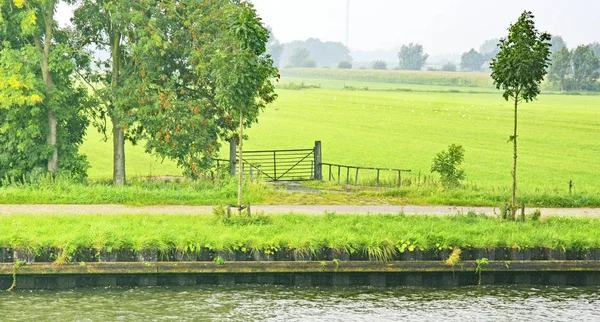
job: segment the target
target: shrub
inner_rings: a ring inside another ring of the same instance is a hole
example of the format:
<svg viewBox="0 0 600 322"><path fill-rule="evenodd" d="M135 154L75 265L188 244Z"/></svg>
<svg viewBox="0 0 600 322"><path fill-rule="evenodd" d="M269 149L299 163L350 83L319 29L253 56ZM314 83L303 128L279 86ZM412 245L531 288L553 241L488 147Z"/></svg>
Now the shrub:
<svg viewBox="0 0 600 322"><path fill-rule="evenodd" d="M464 161L464 148L460 145L453 144L449 146L447 151L445 150L437 154L433 161L431 168L431 172L436 172L440 174L441 178L441 182L444 187L456 187L460 185L460 181L465 178L464 170L457 167Z"/></svg>
<svg viewBox="0 0 600 322"><path fill-rule="evenodd" d="M456 72L457 70L457 66L454 64L450 62L449 62L442 66L441 70L443 71Z"/></svg>

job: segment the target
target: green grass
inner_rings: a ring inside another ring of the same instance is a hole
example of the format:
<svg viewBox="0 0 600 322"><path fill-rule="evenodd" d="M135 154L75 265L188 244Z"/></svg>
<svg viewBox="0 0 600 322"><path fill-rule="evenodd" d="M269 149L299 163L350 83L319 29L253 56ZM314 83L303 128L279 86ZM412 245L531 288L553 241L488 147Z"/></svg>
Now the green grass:
<svg viewBox="0 0 600 322"><path fill-rule="evenodd" d="M81 152L87 155L91 167L88 171L88 178L94 181L104 181L112 178L113 168L112 138L111 133L108 133L108 140L104 141L104 136L91 126L87 130L85 140L81 148ZM175 163L169 160L161 160L144 152L143 141L134 146L130 142L126 142L125 148L126 154L126 173L129 178L137 178L151 176L181 176L182 172ZM109 122L108 126L109 132L112 126Z"/></svg>
<svg viewBox="0 0 600 322"><path fill-rule="evenodd" d="M411 169L412 173L404 178L416 181L428 174L434 155L453 143L463 145L466 152L463 166L467 176L467 185L487 189L509 187L511 180L512 144L506 142L512 132L513 110L510 102L505 102L500 93L432 92L431 86L424 91L346 91L341 89L352 82L328 81L322 89L294 90L278 89L279 99L260 116L259 123L248 130L249 140L244 146L247 150L312 147L315 140L322 140L323 162L363 166ZM575 191L599 193L600 171L597 165L600 148L597 131L600 126L600 97L595 95L541 95L538 100L521 106L519 114L519 131L518 188L530 191L537 190L567 192L569 181L574 180Z"/></svg>
<svg viewBox="0 0 600 322"><path fill-rule="evenodd" d="M44 178L39 182L28 184L11 184L1 188L0 204L115 204L138 205L206 205L235 204L237 200L237 181L233 179L217 180L200 180L196 181L186 180L157 181L133 180L126 186L114 186L108 183L79 183L60 178L56 180ZM265 184L246 184L243 197L245 202L260 203L274 191Z"/></svg>
<svg viewBox="0 0 600 322"><path fill-rule="evenodd" d="M8 215L0 217L0 245L15 248L27 248L37 251L47 247L57 247L73 253L77 248L93 248L100 249L131 248L138 250L153 248L161 250L176 249L198 251L202 248L217 250L238 250L244 248L259 250L277 250L283 248L293 248L315 253L324 247L347 250L351 253L390 254L407 248L418 247L424 250L460 247L490 248L495 247L543 247L573 249L578 250L600 247L600 219L553 217L522 223L508 222L495 218L476 215L438 216L372 215L346 215L325 213L325 215L300 215L294 214L266 216L261 214L251 221L242 217L225 220L209 215L67 215Z"/></svg>
<svg viewBox="0 0 600 322"><path fill-rule="evenodd" d="M195 181L178 179L162 181L132 180L127 186L117 187L107 183L79 183L60 177L56 179L43 178L36 183L13 183L3 186L0 191L0 204L121 204L141 206L146 205L221 205L237 203L237 181L231 178L210 180L206 179ZM379 205L383 204L398 205L432 205L485 206L500 207L510 198L509 188L497 189L483 189L475 187L463 187L456 189L446 189L430 184L424 184L398 188L375 188L347 186L330 183L308 182L306 186L333 192L307 193L289 192L262 182L246 182L244 186L244 203L259 204L292 204L309 205L313 204L344 205ZM600 194L591 192L579 192L570 194L563 192L536 189L520 191L519 200L528 207L600 207Z"/></svg>
<svg viewBox="0 0 600 322"><path fill-rule="evenodd" d="M317 69L312 70L285 70L277 89L280 98L259 116L259 122L246 132L250 136L244 147L249 150L272 149L311 148L316 140L322 140L323 162L351 165L411 169L412 173L403 173L403 188L388 190L350 189L351 194L294 194L279 192L267 186L248 186L247 200L252 203L339 204L434 204L498 206L508 200L511 181L512 145L506 141L512 132L513 109L490 84L486 73L456 73ZM600 127L600 95L569 95L544 92L537 101L521 105L519 114L518 196L527 206L564 207L600 206L600 169L597 165L600 154L597 131ZM207 182L178 184L147 183L142 179L150 176L181 175L181 171L169 159L163 162L145 153L142 144L126 146L127 173L132 185L127 187L112 187L105 183L112 177L112 141L104 142L95 129L90 127L82 149L91 163L89 174L91 184L62 183L54 187L47 183L3 187L0 194L0 203L119 203L144 205L155 204L225 204L235 200L235 184L231 182L213 185ZM444 190L436 185L437 177L429 172L433 157L453 143L460 144L466 149L464 168L468 177L462 189ZM374 184L376 172L360 170L358 184ZM381 172L382 185L397 185L397 173ZM316 184L320 187L344 190L340 185ZM574 182L573 195L568 190L570 179ZM324 167L324 178L329 179L329 167ZM226 158L227 148L225 144L220 157ZM346 173L342 169L340 181L345 182ZM337 181L337 169L332 168L332 176ZM351 171L349 181L353 183L355 172ZM455 84L451 87L430 84ZM448 81L458 77L464 81Z"/></svg>

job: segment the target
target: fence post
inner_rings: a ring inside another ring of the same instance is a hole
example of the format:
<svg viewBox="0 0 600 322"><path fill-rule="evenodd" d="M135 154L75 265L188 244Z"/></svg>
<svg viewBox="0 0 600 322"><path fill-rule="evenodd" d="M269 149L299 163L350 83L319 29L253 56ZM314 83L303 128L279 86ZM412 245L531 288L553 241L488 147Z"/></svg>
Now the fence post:
<svg viewBox="0 0 600 322"><path fill-rule="evenodd" d="M229 142L230 142L229 158L230 164L230 175L232 176L236 176L236 169L237 149L237 142L235 138L231 138Z"/></svg>
<svg viewBox="0 0 600 322"><path fill-rule="evenodd" d="M356 171L355 180L355 184L353 185L357 186L358 181L358 177L359 169L357 166Z"/></svg>
<svg viewBox="0 0 600 322"><path fill-rule="evenodd" d="M274 181L278 181L277 174L276 157L276 151L273 151L273 170L274 174L273 179Z"/></svg>
<svg viewBox="0 0 600 322"><path fill-rule="evenodd" d="M398 185L396 186L401 187L401 170L398 170Z"/></svg>
<svg viewBox="0 0 600 322"><path fill-rule="evenodd" d="M380 170L381 169L377 169L377 175L376 182L376 186L379 187Z"/></svg>
<svg viewBox="0 0 600 322"><path fill-rule="evenodd" d="M322 166L321 141L315 141L314 152L314 176L315 180L322 180Z"/></svg>

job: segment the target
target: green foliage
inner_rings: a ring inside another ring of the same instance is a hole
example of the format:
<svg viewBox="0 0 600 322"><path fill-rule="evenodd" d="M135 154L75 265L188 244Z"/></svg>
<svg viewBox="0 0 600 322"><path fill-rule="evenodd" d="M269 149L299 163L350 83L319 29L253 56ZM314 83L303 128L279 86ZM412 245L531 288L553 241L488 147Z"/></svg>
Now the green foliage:
<svg viewBox="0 0 600 322"><path fill-rule="evenodd" d="M265 224L231 225L217 223L208 215L103 215L89 214L85 216L73 215L3 215L0 219L0 246L26 248L37 251L43 248L54 247L62 248L68 253L80 248L112 249L127 248L141 250L150 246L161 251L176 249L200 252L202 248L225 252L244 248L260 251L270 251L285 248L303 250L317 255L324 248L343 249L352 254L369 254L372 260L384 261L394 259L402 245L410 241L413 249L430 250L440 249L510 247L514 248L543 247L579 250L600 247L600 236L596 233L600 228L600 220L591 218L552 217L539 222L531 221L517 224L490 217L444 216L416 216L335 214L324 216L289 214L269 216L271 221ZM453 262L456 266L460 257L453 251ZM481 259L481 269L486 264Z"/></svg>
<svg viewBox="0 0 600 322"><path fill-rule="evenodd" d="M597 81L600 76L600 58L596 57L589 46L579 46L575 49L574 49L571 55L573 71L573 80L575 88L579 90L598 90Z"/></svg>
<svg viewBox="0 0 600 322"><path fill-rule="evenodd" d="M385 61L380 60L376 60L378 61L373 62L372 68L375 70L385 70L387 69L387 65Z"/></svg>
<svg viewBox="0 0 600 322"><path fill-rule="evenodd" d="M491 76L497 89L503 89L503 97L507 100L511 98L518 101L522 99L528 102L536 98L540 91L540 84L547 72L550 51L549 46L550 35L547 33L539 33L535 27L533 19L534 17L532 12L524 11L516 23L510 25L508 37L501 39L499 44L500 50L496 58L492 60L491 66L492 72Z"/></svg>
<svg viewBox="0 0 600 322"><path fill-rule="evenodd" d="M483 64L485 60L484 56L473 49L462 54L461 59L460 67L462 71L480 71Z"/></svg>
<svg viewBox="0 0 600 322"><path fill-rule="evenodd" d="M401 49L398 54L399 62L399 68L402 70L420 70L425 63L429 55L423 52L423 46L420 44L410 43L407 45L402 45Z"/></svg>
<svg viewBox="0 0 600 322"><path fill-rule="evenodd" d="M561 50L564 48L566 48L566 44L562 37L558 35L553 35L555 36L551 36L551 38L550 42L551 46L550 48L551 54L554 54L556 51Z"/></svg>
<svg viewBox="0 0 600 322"><path fill-rule="evenodd" d="M500 39L498 38L493 38L485 41L479 48L479 52L483 55L485 59L491 59L495 57L498 53L500 49L499 50L498 46Z"/></svg>
<svg viewBox="0 0 600 322"><path fill-rule="evenodd" d="M305 57L309 63L305 63L303 59L291 65L297 67L312 67L308 65L311 65L324 67L325 66L334 67L341 61L345 61L352 62L352 58L350 55L350 51L346 46L339 42L323 41L314 38L310 38L304 41L297 40L284 44L284 49L281 58L281 62L291 62L290 58L297 52L297 49L302 48L308 50L310 57Z"/></svg>
<svg viewBox="0 0 600 322"><path fill-rule="evenodd" d="M593 52L596 57L600 58L600 44L599 42L595 42L588 45Z"/></svg>
<svg viewBox="0 0 600 322"><path fill-rule="evenodd" d="M489 264L489 260L486 258L476 259L476 265L475 274L479 274L478 286L479 285L481 285L481 276L483 269L483 267Z"/></svg>
<svg viewBox="0 0 600 322"><path fill-rule="evenodd" d="M307 48L300 47L294 49L294 50L289 57L287 67L316 68L316 62L310 58L310 53Z"/></svg>
<svg viewBox="0 0 600 322"><path fill-rule="evenodd" d="M559 85L561 90L566 90L568 87L567 81L569 76L572 75L572 71L571 54L567 47L563 47L554 51L551 57L551 64L549 70L548 77L550 82L554 83Z"/></svg>
<svg viewBox="0 0 600 322"><path fill-rule="evenodd" d="M456 187L460 185L460 181L465 179L465 171L457 167L464 161L464 148L460 145L453 144L449 146L447 151L445 150L437 154L433 161L431 168L431 172L436 172L440 174L442 185L446 187Z"/></svg>
<svg viewBox="0 0 600 322"><path fill-rule="evenodd" d="M52 26L52 13L57 3L53 1L39 1L31 3L3 1L0 5L0 27L0 97L0 173L0 177L20 181L27 181L43 173L56 148L58 152L60 171L69 173L83 179L89 166L85 157L78 153L88 123L87 110L93 103L89 100L85 89L75 85L73 78L76 69L87 63L78 52L79 46L71 41L67 30L56 27L48 29L40 21L51 20L49 26ZM54 120L56 125L56 143L51 143L50 119ZM51 35L46 34L50 29Z"/></svg>
<svg viewBox="0 0 600 322"><path fill-rule="evenodd" d="M445 64L444 64L441 69L442 71L451 72L456 72L457 70L457 66L453 63L449 62Z"/></svg>
<svg viewBox="0 0 600 322"><path fill-rule="evenodd" d="M352 69L352 63L350 61L344 60L339 62L337 68L340 69Z"/></svg>
<svg viewBox="0 0 600 322"><path fill-rule="evenodd" d="M276 98L271 80L278 75L272 59L265 54L269 33L262 24L251 4L225 1L206 2L197 0L189 0L183 2L167 2L157 7L148 8L144 13L138 13L135 17L138 24L152 26L137 28L136 33L137 43L131 48L137 70L141 71L139 87L135 90L143 104L136 115L136 120L143 127L141 132L146 142L146 151L175 161L185 174L195 178L210 168L222 141L238 136L240 116L246 128L257 122L259 113Z"/></svg>
<svg viewBox="0 0 600 322"><path fill-rule="evenodd" d="M279 67L281 60L281 56L283 52L284 47L285 46L278 41L275 37L271 28L267 26L267 30L269 31L269 39L266 46L266 50L267 54L269 54L273 60L273 64L275 67Z"/></svg>
<svg viewBox="0 0 600 322"><path fill-rule="evenodd" d="M516 213L517 161L517 116L518 104L523 100L527 102L534 100L540 92L540 84L547 72L550 50L550 34L538 32L533 22L534 15L530 12L524 11L516 23L510 26L508 37L500 40L500 51L496 58L492 60L491 66L492 72L491 76L497 89L503 89L503 96L507 101L511 98L514 102L514 127L513 133L508 140L513 142L513 168L512 173L513 183L511 201L511 209L513 219Z"/></svg>

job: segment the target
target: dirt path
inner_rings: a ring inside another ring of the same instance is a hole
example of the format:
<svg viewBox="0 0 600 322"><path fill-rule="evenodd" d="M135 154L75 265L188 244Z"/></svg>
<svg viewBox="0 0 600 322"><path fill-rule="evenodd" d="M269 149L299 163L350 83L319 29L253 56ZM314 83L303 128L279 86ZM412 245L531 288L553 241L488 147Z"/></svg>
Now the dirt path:
<svg viewBox="0 0 600 322"><path fill-rule="evenodd" d="M490 207L435 206L416 206L412 205L400 206L363 206L341 205L252 205L252 213L264 213L268 214L287 213L322 214L326 212L362 214L397 214L402 212L408 214L450 215L460 213L466 213L470 211L492 215L499 213L499 209ZM115 205L11 205L1 204L0 209L0 214L212 214L213 206L182 206L178 205L168 206L137 206ZM540 208L542 215L564 215L600 217L600 208ZM530 208L525 211L528 213L538 208Z"/></svg>

